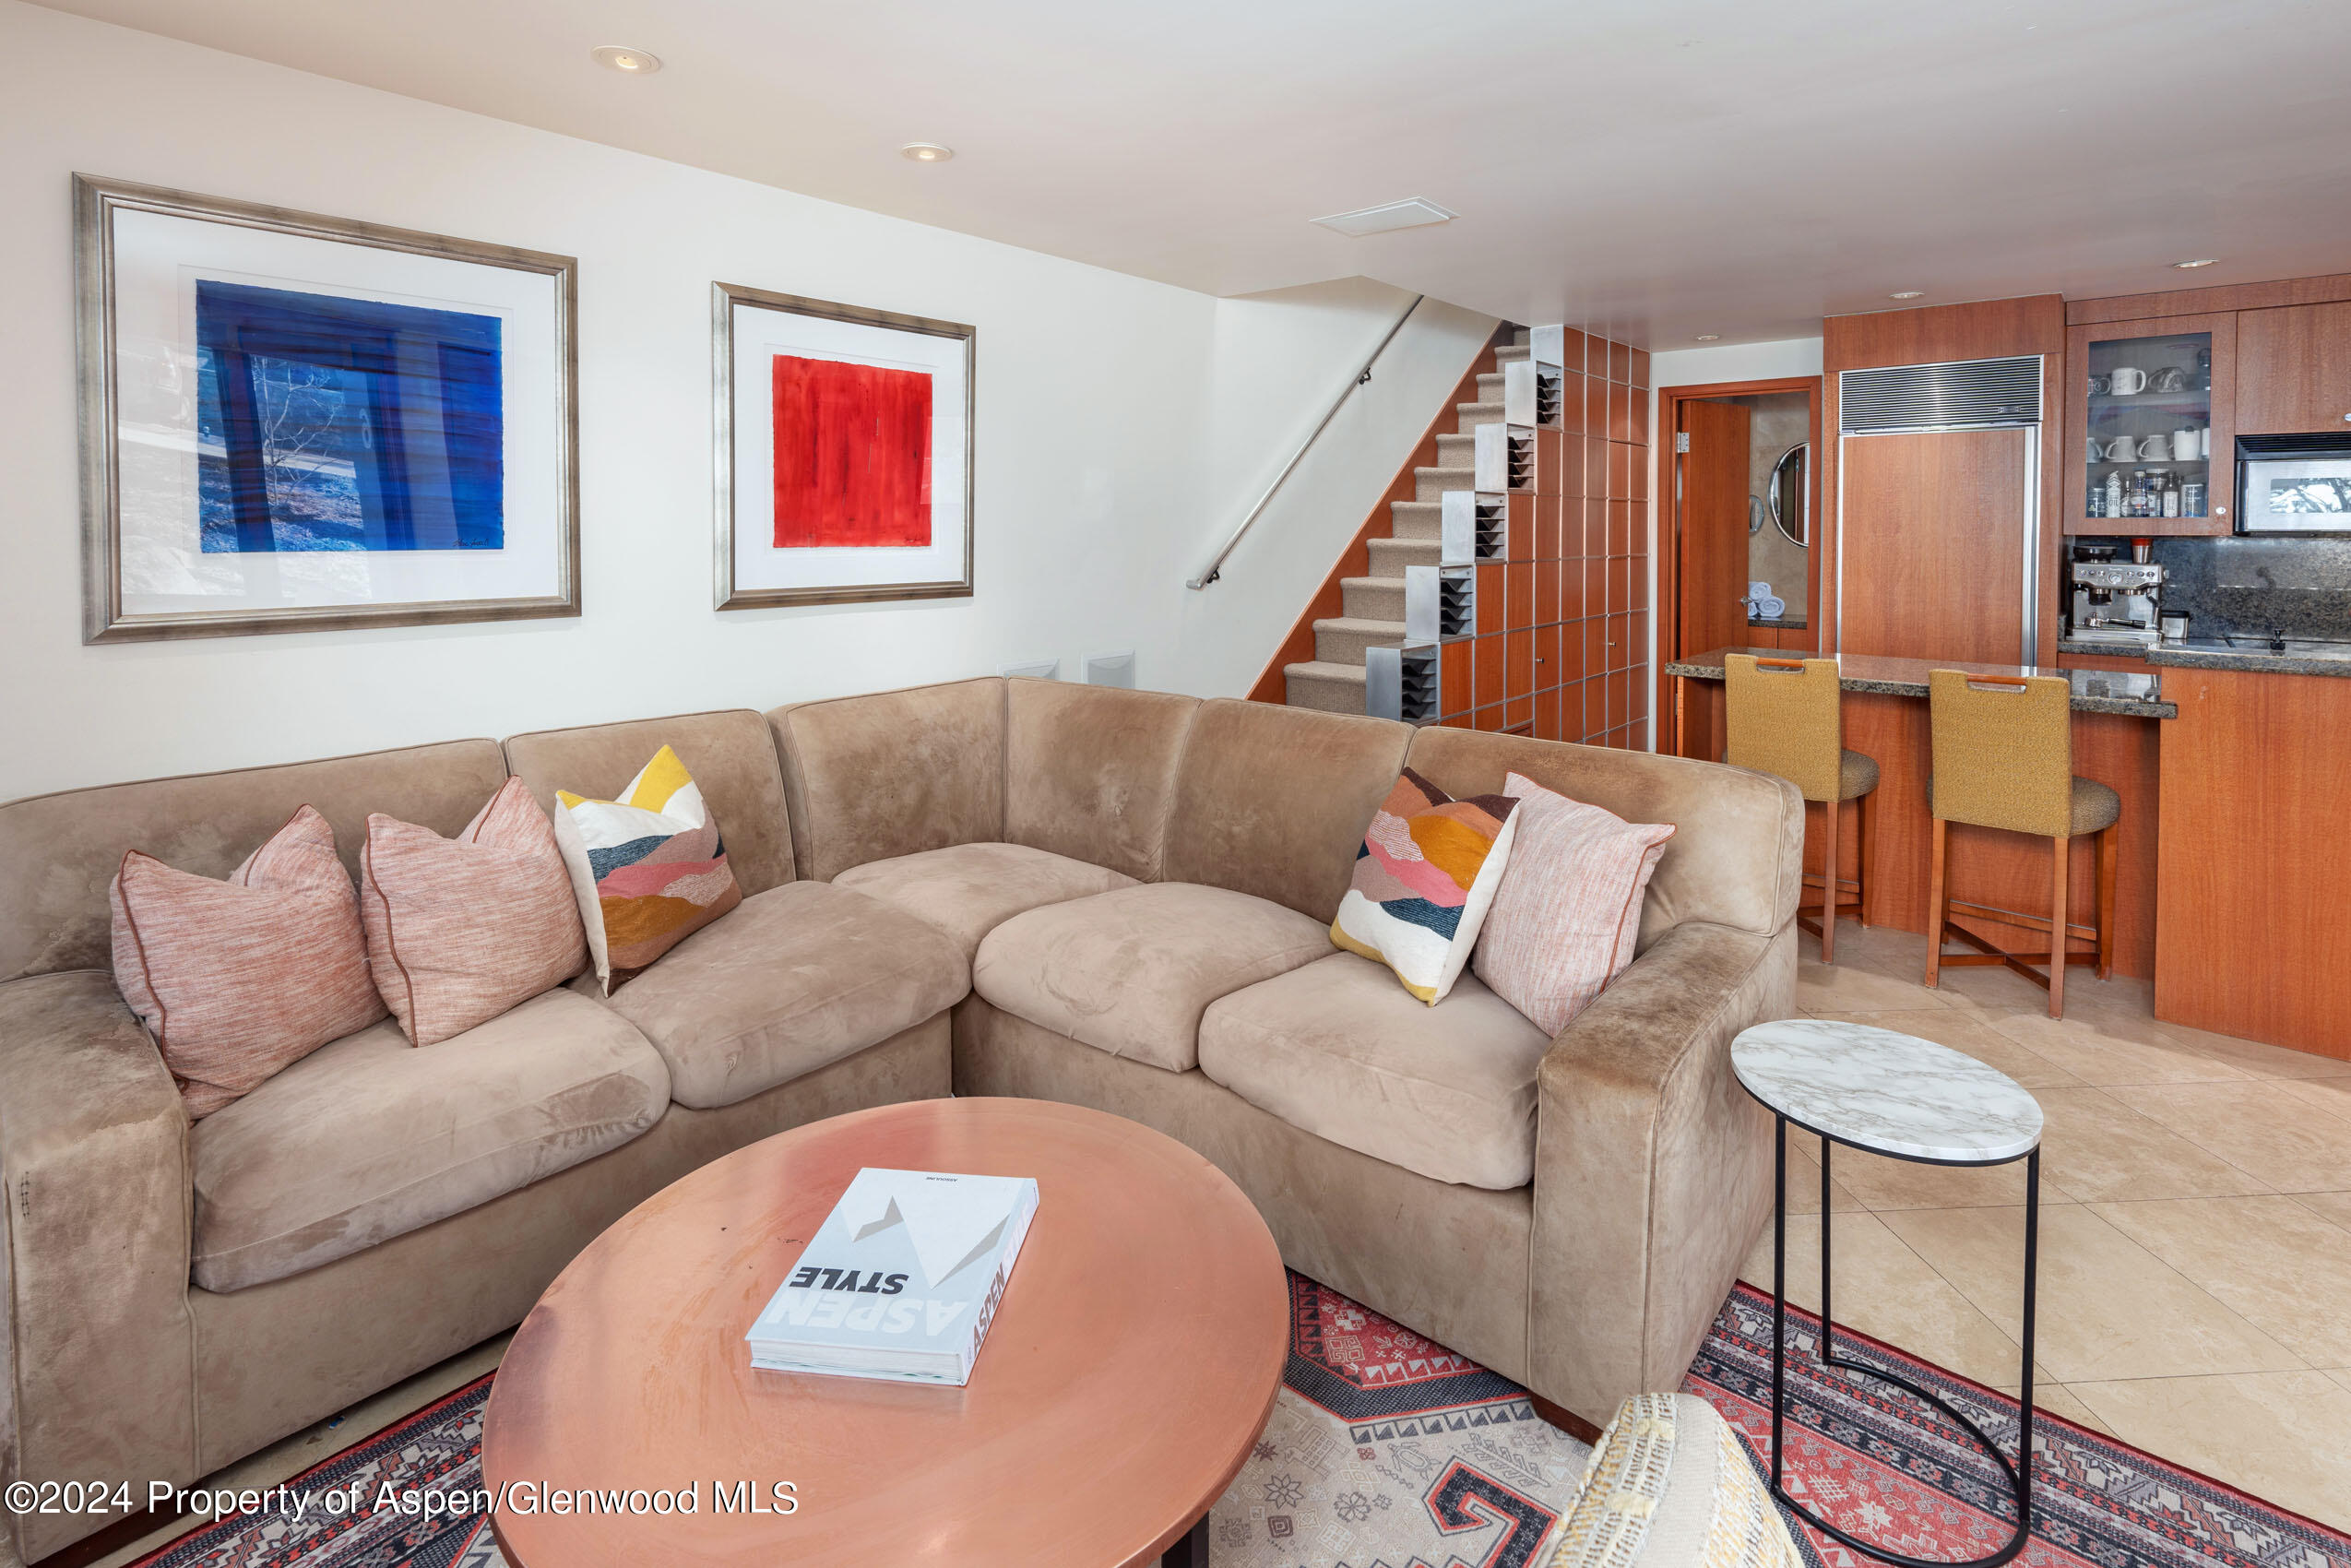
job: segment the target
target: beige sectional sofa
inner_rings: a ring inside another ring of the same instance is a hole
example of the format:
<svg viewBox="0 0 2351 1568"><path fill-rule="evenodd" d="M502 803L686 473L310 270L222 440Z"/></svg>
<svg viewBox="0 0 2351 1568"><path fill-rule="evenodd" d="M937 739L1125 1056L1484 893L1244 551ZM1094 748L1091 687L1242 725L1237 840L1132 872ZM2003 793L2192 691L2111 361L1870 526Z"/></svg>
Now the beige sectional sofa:
<svg viewBox="0 0 2351 1568"><path fill-rule="evenodd" d="M1801 801L1784 782L1709 764L1240 703L992 678L752 712L701 714L77 791L0 805L0 1175L6 1175L6 1378L0 1389L0 1479L193 1479L517 1322L564 1263L622 1213L690 1169L759 1137L845 1110L950 1093L1036 1096L1090 1105L1161 1128L1217 1161L1258 1204L1291 1264L1599 1422L1625 1394L1678 1381L1768 1209L1767 1123L1732 1082L1727 1043L1742 1026L1791 1012ZM576 981L449 1041L412 1050L389 1021L322 1049L196 1124L109 974L107 883L126 849L220 876L303 802L327 816L349 860L373 811L454 833L511 772L536 793L613 794L666 742L701 784L746 899L604 1001ZM1631 817L1679 825L1649 892L1636 963L1554 1041L1468 978L1434 1010L1325 934L1370 814L1406 762L1456 795L1496 790L1509 769ZM103 1518L15 1515L10 1544L29 1561L61 1549Z"/></svg>

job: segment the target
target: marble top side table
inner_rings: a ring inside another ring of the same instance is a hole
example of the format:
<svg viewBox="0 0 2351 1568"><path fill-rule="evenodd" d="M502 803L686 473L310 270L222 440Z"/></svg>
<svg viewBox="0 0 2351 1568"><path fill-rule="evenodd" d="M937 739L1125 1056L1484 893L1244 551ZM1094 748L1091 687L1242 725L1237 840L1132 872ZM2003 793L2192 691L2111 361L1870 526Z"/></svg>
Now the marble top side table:
<svg viewBox="0 0 2351 1568"><path fill-rule="evenodd" d="M1776 1117L1771 1488L1775 1498L1823 1534L1870 1558L1904 1568L1997 1568L2019 1555L2029 1538L2032 1521L2031 1477L2041 1110L2033 1097L2007 1075L1946 1046L1882 1028L1838 1022L1796 1019L1758 1025L1740 1033L1732 1043L1733 1066L1743 1087ZM2017 1455L2013 1461L1974 1421L1937 1395L1891 1372L1839 1355L1834 1350L1831 1295L1831 1150L1835 1144L1912 1162L1973 1167L2027 1160L2020 1411ZM1973 1439L2004 1472L2017 1509L2013 1537L1991 1554L1965 1562L1909 1557L1874 1545L1828 1523L1789 1494L1783 1482L1787 1129L1791 1123L1822 1136L1820 1362L1894 1385L1938 1408Z"/></svg>

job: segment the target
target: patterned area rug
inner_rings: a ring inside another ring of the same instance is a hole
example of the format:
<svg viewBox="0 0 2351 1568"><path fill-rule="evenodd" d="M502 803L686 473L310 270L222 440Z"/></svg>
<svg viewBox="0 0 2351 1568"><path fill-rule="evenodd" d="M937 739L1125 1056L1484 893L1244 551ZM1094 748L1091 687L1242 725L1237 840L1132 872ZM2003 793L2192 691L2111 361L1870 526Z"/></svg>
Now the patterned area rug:
<svg viewBox="0 0 2351 1568"><path fill-rule="evenodd" d="M1995 1550L2013 1533L2016 1509L2005 1478L1976 1445L1931 1407L1905 1392L1820 1365L1817 1317L1788 1308L1787 1463L1789 1490L1818 1515L1849 1532L1912 1557L1960 1562ZM2018 1562L2047 1568L2351 1568L2351 1538L2085 1429L2036 1411L2033 1536ZM1768 1457L1772 1299L1743 1284L1734 1289L1689 1375L1684 1389L1706 1396L1742 1435L1760 1466ZM2016 1401L1839 1325L1837 1353L1894 1372L1942 1396L2013 1453L2020 1418ZM1800 1531L1823 1564L1864 1564L1867 1561L1807 1526Z"/></svg>
<svg viewBox="0 0 2351 1568"><path fill-rule="evenodd" d="M1589 1451L1536 1417L1524 1389L1312 1281L1291 1276L1292 1348L1274 1415L1241 1475L1211 1514L1214 1568L1538 1568ZM481 1416L493 1379L486 1377L330 1458L286 1487L298 1499L203 1526L143 1560L138 1568L505 1568L481 1516L377 1512L375 1500L478 1488ZM1982 1554L2007 1536L2013 1509L1989 1462L1918 1400L1820 1368L1813 1357L1818 1321L1790 1308L1790 1474L1809 1503L1832 1521L1916 1556L1955 1560ZM2055 1418L2036 1418L2036 1538L2021 1561L2034 1568L2351 1568L2351 1538ZM1760 1463L1769 1433L1769 1298L1740 1285L1724 1308L1684 1387L1711 1400L1741 1432ZM1939 1391L2000 1439L2014 1437L2014 1402L1841 1328L1840 1348ZM1863 1568L1852 1552L1804 1530L1812 1568Z"/></svg>

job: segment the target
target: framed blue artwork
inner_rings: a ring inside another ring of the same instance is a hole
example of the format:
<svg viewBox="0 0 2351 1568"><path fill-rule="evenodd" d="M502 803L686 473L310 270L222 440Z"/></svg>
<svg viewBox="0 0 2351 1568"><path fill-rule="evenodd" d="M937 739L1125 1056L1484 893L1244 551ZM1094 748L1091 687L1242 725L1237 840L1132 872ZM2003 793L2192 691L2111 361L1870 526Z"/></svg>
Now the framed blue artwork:
<svg viewBox="0 0 2351 1568"><path fill-rule="evenodd" d="M84 437L85 640L91 642L578 614L574 263L573 259L77 175Z"/></svg>

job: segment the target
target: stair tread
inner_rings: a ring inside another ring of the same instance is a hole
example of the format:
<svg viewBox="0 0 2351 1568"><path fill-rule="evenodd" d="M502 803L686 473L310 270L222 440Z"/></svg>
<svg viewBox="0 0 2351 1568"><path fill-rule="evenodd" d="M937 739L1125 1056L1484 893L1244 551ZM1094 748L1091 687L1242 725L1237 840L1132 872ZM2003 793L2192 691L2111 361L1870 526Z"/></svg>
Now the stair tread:
<svg viewBox="0 0 2351 1568"><path fill-rule="evenodd" d="M1290 663L1285 666L1285 674L1347 682L1359 684L1364 683L1367 678L1366 666L1317 660Z"/></svg>
<svg viewBox="0 0 2351 1568"><path fill-rule="evenodd" d="M1497 346L1495 352L1497 362L1514 362L1526 361L1531 354L1531 346L1521 342L1520 344Z"/></svg>
<svg viewBox="0 0 2351 1568"><path fill-rule="evenodd" d="M1476 472L1473 465L1438 465L1415 467L1415 476L1461 476L1463 482L1460 487L1466 489L1470 487L1467 481Z"/></svg>
<svg viewBox="0 0 2351 1568"><path fill-rule="evenodd" d="M1318 618L1313 623L1313 628L1318 631L1326 630L1374 636L1404 636L1406 622L1348 616L1344 614L1337 617Z"/></svg>

